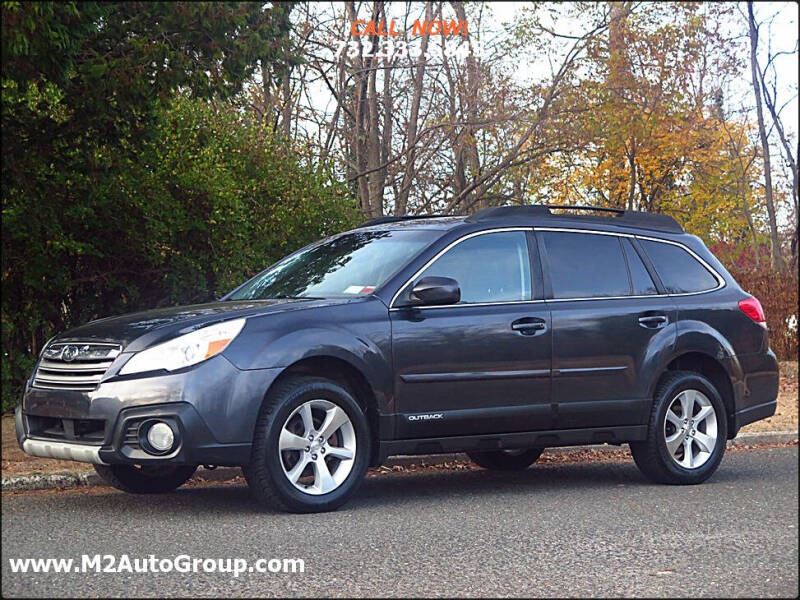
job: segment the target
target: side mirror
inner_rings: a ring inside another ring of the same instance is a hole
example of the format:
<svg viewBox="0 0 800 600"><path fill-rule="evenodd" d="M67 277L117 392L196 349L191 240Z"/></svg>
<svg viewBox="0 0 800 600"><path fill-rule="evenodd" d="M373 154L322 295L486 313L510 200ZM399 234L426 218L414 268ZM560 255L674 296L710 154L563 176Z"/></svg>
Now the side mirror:
<svg viewBox="0 0 800 600"><path fill-rule="evenodd" d="M458 282L452 278L444 277L429 276L421 279L414 285L409 295L409 301L410 305L442 305L457 304L461 298L460 288Z"/></svg>

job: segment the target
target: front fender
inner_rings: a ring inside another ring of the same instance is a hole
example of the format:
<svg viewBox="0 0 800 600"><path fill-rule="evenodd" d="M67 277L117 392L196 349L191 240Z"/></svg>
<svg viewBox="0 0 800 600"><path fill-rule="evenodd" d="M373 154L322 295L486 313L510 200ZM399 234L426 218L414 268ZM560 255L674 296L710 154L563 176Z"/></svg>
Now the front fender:
<svg viewBox="0 0 800 600"><path fill-rule="evenodd" d="M375 393L379 408L385 410L392 399L391 352L391 335L387 309L379 300L354 307L341 306L336 309L300 311L250 320L242 333L225 352L225 356L237 367L244 370L272 368L286 368L304 359L319 357L328 357L343 360L363 374Z"/></svg>

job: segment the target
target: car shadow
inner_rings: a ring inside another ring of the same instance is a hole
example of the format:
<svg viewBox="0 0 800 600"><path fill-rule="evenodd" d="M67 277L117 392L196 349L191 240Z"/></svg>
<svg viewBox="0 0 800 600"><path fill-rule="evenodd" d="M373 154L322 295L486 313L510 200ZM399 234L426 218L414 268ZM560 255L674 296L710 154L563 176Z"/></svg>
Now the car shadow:
<svg viewBox="0 0 800 600"><path fill-rule="evenodd" d="M654 484L646 480L631 461L613 462L547 463L516 472L504 472L465 469L451 470L436 468L419 471L383 473L368 476L354 496L339 512L414 504L425 504L497 496L502 496L505 501L513 501L515 496L541 494L551 497L593 489L602 490L621 487L637 488L658 487L677 492L678 487ZM287 514L259 506L242 480L185 486L171 493L154 495L131 495L104 488L88 492L66 494L60 498L63 504L97 505L93 509L104 511L124 510L127 515L149 517L161 511L175 516L185 510L187 515L206 512L217 514L260 514L293 518ZM757 465L740 464L727 469L724 461L719 470L703 486L727 486L758 480L762 474Z"/></svg>
<svg viewBox="0 0 800 600"><path fill-rule="evenodd" d="M385 504L437 501L460 498L466 495L478 499L483 496L501 495L512 502L515 496L535 494L546 494L554 498L560 496L567 498L566 493L624 487L633 488L643 488L666 487L647 480L631 460L610 462L562 463L536 465L523 471L509 472L489 471L481 469L471 470L433 470L397 476L383 475L368 478L354 497L344 508L355 509ZM724 461L720 468L704 485L727 485L756 480L763 476L758 468L725 468ZM665 486L676 493L681 486Z"/></svg>

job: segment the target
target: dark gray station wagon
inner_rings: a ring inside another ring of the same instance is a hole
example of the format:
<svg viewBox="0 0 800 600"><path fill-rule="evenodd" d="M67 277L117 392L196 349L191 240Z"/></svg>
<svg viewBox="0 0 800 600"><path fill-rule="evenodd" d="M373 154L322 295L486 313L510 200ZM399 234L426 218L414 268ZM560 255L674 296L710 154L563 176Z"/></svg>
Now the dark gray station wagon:
<svg viewBox="0 0 800 600"><path fill-rule="evenodd" d="M482 468L506 470L528 468L546 447L604 442L630 445L636 463L649 480L671 484L701 483L718 468L727 442L743 425L774 414L778 387L778 363L769 348L765 318L758 300L745 293L697 237L687 235L671 217L618 210L607 216L557 214L543 206L489 208L468 217L378 219L295 252L215 302L101 319L56 336L45 346L16 414L17 439L25 452L33 455L90 462L112 486L134 493L169 491L183 484L199 465L239 465L260 502L301 513L334 509L349 499L370 465L378 465L389 455L465 451Z"/></svg>

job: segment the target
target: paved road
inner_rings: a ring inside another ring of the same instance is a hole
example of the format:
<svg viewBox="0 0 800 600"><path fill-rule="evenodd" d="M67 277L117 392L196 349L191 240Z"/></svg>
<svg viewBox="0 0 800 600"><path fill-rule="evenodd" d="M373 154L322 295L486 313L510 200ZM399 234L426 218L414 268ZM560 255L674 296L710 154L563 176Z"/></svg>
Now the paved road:
<svg viewBox="0 0 800 600"><path fill-rule="evenodd" d="M368 479L355 500L337 513L304 516L259 512L241 485L183 489L176 493L143 499L109 491L4 497L2 503L2 596L51 595L86 597L99 595L182 596L245 595L251 596L408 595L508 595L553 596L615 595L688 596L796 596L798 592L798 452L796 447L733 452L726 457L718 473L704 485L684 488L645 484L632 462L546 464L515 474L456 471L385 475ZM298 557L305 560L305 574L244 574L237 578L224 574L11 574L8 559L12 557L79 557L83 553L169 557L185 553L195 557Z"/></svg>

